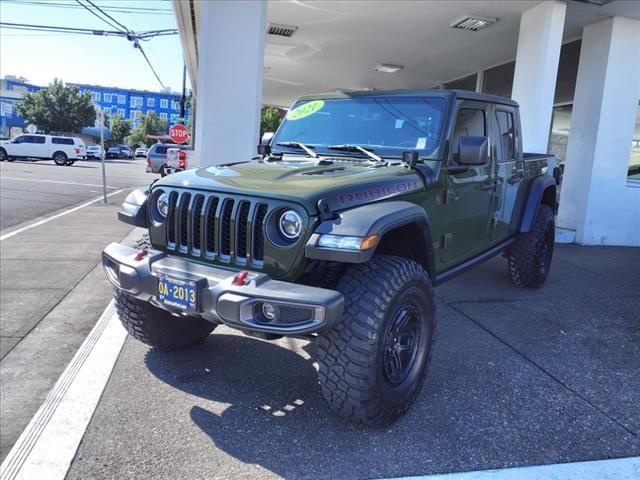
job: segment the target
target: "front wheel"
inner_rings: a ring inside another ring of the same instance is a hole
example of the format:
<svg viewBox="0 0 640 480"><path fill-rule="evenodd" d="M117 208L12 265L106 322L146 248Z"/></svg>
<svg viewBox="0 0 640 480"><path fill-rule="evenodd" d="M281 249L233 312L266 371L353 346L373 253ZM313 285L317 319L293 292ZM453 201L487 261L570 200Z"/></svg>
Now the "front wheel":
<svg viewBox="0 0 640 480"><path fill-rule="evenodd" d="M377 427L390 424L406 412L413 403L421 390L431 356L435 330L435 308L433 292L428 275L421 266L410 260L393 256L376 256L367 263L350 267L336 288L345 295L345 308L342 322L333 329L319 334L318 344L319 378L323 396L333 410L355 423Z"/></svg>
<svg viewBox="0 0 640 480"><path fill-rule="evenodd" d="M195 317L175 316L166 311L118 290L115 294L116 309L121 322L129 334L143 343L162 350L174 350L186 348L201 342L212 332L216 325L200 318Z"/></svg>
<svg viewBox="0 0 640 480"><path fill-rule="evenodd" d="M8 156L6 151L4 148L0 148L0 161L4 161L8 159Z"/></svg>
<svg viewBox="0 0 640 480"><path fill-rule="evenodd" d="M543 285L549 273L552 259L555 239L555 232L554 213L548 205L540 205L530 232L521 234L507 252L510 277L513 285L531 288L537 288Z"/></svg>
<svg viewBox="0 0 640 480"><path fill-rule="evenodd" d="M53 156L53 160L55 164L59 166L63 166L67 164L68 159L67 155L63 152L55 152Z"/></svg>

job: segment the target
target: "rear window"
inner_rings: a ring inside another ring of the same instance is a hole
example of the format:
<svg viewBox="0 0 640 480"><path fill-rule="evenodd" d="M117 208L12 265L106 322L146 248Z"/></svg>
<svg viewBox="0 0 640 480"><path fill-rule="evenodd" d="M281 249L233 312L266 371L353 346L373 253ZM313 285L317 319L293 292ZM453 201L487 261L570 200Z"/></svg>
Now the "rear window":
<svg viewBox="0 0 640 480"><path fill-rule="evenodd" d="M73 145L74 145L74 140L71 138L57 137L53 137L52 139L52 143L54 144Z"/></svg>
<svg viewBox="0 0 640 480"><path fill-rule="evenodd" d="M168 147L166 146L159 146L155 148L155 153L160 154L166 154L168 149Z"/></svg>

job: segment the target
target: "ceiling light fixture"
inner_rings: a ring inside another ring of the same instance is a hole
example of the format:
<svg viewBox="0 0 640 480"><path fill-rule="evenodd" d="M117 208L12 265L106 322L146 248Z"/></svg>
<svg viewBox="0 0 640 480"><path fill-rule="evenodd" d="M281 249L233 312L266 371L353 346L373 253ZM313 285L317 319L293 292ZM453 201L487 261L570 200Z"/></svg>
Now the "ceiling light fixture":
<svg viewBox="0 0 640 480"><path fill-rule="evenodd" d="M374 68L375 71L385 73L395 73L405 68L401 65L385 64L381 64Z"/></svg>
<svg viewBox="0 0 640 480"><path fill-rule="evenodd" d="M482 29L496 22L498 20L495 18L484 17L473 15L465 15L465 16L452 23L450 26L452 28L471 31L477 31Z"/></svg>

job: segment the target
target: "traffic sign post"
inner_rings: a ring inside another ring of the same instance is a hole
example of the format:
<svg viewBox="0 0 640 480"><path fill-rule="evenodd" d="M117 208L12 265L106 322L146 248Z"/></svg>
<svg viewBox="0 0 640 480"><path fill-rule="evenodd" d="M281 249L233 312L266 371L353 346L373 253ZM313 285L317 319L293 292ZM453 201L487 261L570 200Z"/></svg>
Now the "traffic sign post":
<svg viewBox="0 0 640 480"><path fill-rule="evenodd" d="M106 169L105 160L104 137L104 115L101 109L97 109L96 114L96 121L100 130L101 154L102 173L103 187L103 200L104 204L107 204Z"/></svg>
<svg viewBox="0 0 640 480"><path fill-rule="evenodd" d="M178 144L182 144L186 143L189 137L189 133L188 128L181 124L175 124L170 128L169 132L169 136L173 142Z"/></svg>

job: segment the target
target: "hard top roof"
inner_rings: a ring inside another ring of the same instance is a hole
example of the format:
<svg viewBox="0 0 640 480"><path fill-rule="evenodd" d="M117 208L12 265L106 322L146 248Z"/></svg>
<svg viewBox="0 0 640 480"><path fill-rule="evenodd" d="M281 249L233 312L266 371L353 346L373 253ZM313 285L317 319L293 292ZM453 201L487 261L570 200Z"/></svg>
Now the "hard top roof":
<svg viewBox="0 0 640 480"><path fill-rule="evenodd" d="M297 101L306 101L322 99L335 99L359 97L406 96L420 96L456 98L491 103L495 103L518 107L518 103L513 100L503 97L482 93L463 90L428 89L426 90L401 90L385 91L381 90L369 91L360 91L338 92L300 96Z"/></svg>

